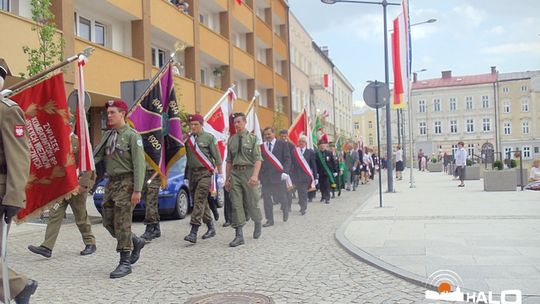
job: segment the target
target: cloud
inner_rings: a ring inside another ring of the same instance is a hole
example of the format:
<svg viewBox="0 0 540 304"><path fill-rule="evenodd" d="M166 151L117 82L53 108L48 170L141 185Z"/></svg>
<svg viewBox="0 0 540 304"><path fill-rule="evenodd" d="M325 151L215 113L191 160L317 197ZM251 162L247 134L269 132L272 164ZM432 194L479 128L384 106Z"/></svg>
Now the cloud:
<svg viewBox="0 0 540 304"><path fill-rule="evenodd" d="M343 24L339 25L339 27L348 31L352 32L363 41L370 42L376 39L381 39L383 31L383 23L380 14L365 14L356 18L345 20L343 20ZM388 29L391 29L391 24L389 21Z"/></svg>
<svg viewBox="0 0 540 304"><path fill-rule="evenodd" d="M496 26L490 29L488 32L492 34L496 34L498 35L506 33L506 31L503 26L499 25L500 26Z"/></svg>
<svg viewBox="0 0 540 304"><path fill-rule="evenodd" d="M540 51L540 42L528 42L526 43L509 43L491 47L487 47L482 50L484 53L496 55L521 54L524 53L529 53L538 54Z"/></svg>
<svg viewBox="0 0 540 304"><path fill-rule="evenodd" d="M453 8L453 11L465 20L471 24L476 26L480 24L485 18L486 17L486 13L485 12L470 5L462 5Z"/></svg>

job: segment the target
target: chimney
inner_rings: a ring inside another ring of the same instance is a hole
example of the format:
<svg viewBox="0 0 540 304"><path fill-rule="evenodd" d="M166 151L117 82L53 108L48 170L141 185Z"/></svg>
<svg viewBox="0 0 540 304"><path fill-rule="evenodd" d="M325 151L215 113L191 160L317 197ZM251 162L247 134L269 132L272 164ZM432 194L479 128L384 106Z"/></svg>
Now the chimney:
<svg viewBox="0 0 540 304"><path fill-rule="evenodd" d="M493 75L497 73L496 66L491 66L491 74L493 74Z"/></svg>
<svg viewBox="0 0 540 304"><path fill-rule="evenodd" d="M416 83L417 81L417 77L418 75L415 71L413 74L413 83Z"/></svg>
<svg viewBox="0 0 540 304"><path fill-rule="evenodd" d="M446 70L448 71L442 71L442 79L450 79L452 77L451 72L451 70Z"/></svg>
<svg viewBox="0 0 540 304"><path fill-rule="evenodd" d="M326 57L329 57L329 50L327 46L321 46L320 48L323 53L324 53Z"/></svg>

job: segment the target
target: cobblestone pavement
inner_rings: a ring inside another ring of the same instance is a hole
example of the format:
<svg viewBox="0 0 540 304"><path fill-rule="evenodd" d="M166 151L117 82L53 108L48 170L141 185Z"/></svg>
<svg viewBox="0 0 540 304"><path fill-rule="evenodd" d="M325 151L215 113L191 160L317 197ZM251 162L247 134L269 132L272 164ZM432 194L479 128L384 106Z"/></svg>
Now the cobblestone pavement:
<svg viewBox="0 0 540 304"><path fill-rule="evenodd" d="M112 280L107 276L117 266L118 256L115 252L115 242L101 225L93 225L97 240L98 251L94 255L83 257L78 255L83 246L78 230L73 224L63 226L52 258L46 259L29 252L26 247L30 244L39 245L44 235L44 229L24 229L11 235L10 250L10 265L17 270L39 281L39 287L32 299L34 303L182 303L191 297L218 292L237 291L261 293L270 297L277 303L422 303L424 289L409 283L359 261L342 249L334 238L335 231L376 189L376 183L371 183L354 192L347 192L327 205L317 202L310 203L306 216L300 216L297 204L293 204L293 212L287 224L281 221L281 213L276 205L276 226L263 229L262 237L258 240L252 239L253 223L249 223L244 230L246 245L229 249L228 244L234 236L233 229L221 227L223 220L218 223L218 236L204 241L200 237L206 230L202 226L197 245L189 245L182 239L189 231L189 220L162 221L162 237L149 244L143 249L139 262L133 266L133 273L125 278ZM141 234L144 229L143 223L135 223L134 231Z"/></svg>

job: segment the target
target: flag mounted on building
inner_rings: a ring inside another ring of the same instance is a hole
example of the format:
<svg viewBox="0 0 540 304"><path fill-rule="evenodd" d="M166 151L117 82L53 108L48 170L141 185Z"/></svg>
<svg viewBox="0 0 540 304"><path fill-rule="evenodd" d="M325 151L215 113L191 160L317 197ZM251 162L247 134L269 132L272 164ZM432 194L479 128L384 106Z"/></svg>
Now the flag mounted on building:
<svg viewBox="0 0 540 304"><path fill-rule="evenodd" d="M392 59L392 66L394 78L394 86L391 106L394 109L401 109L407 107L410 87L409 78L410 80L410 41L408 15L407 1L403 1L403 11L393 22L393 32L391 35Z"/></svg>
<svg viewBox="0 0 540 304"><path fill-rule="evenodd" d="M140 133L142 138L147 162L151 165L161 178L162 187L166 187L168 171L171 167L185 152L183 144L183 138L181 126L180 113L174 90L174 84L172 70L172 65L170 62L165 68L161 70L161 74L149 86L148 90L139 100L130 112L128 116L130 125Z"/></svg>
<svg viewBox="0 0 540 304"><path fill-rule="evenodd" d="M70 141L69 111L65 93L63 73L60 73L36 84L10 97L19 104L25 115L31 163L29 178L26 189L26 207L17 213L16 222L23 222L29 215L37 214L51 205L68 198L79 188L76 164Z"/></svg>
<svg viewBox="0 0 540 304"><path fill-rule="evenodd" d="M328 89L332 87L333 83L333 79L332 74L323 74L323 84L324 88Z"/></svg>

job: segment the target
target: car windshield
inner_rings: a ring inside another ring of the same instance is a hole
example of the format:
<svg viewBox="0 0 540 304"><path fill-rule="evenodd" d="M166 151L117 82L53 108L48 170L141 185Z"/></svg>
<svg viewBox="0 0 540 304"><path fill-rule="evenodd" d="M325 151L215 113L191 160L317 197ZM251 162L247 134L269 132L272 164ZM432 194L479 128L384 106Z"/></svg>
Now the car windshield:
<svg viewBox="0 0 540 304"><path fill-rule="evenodd" d="M176 175L179 174L184 174L187 158L184 156L174 163L170 170L170 174Z"/></svg>

